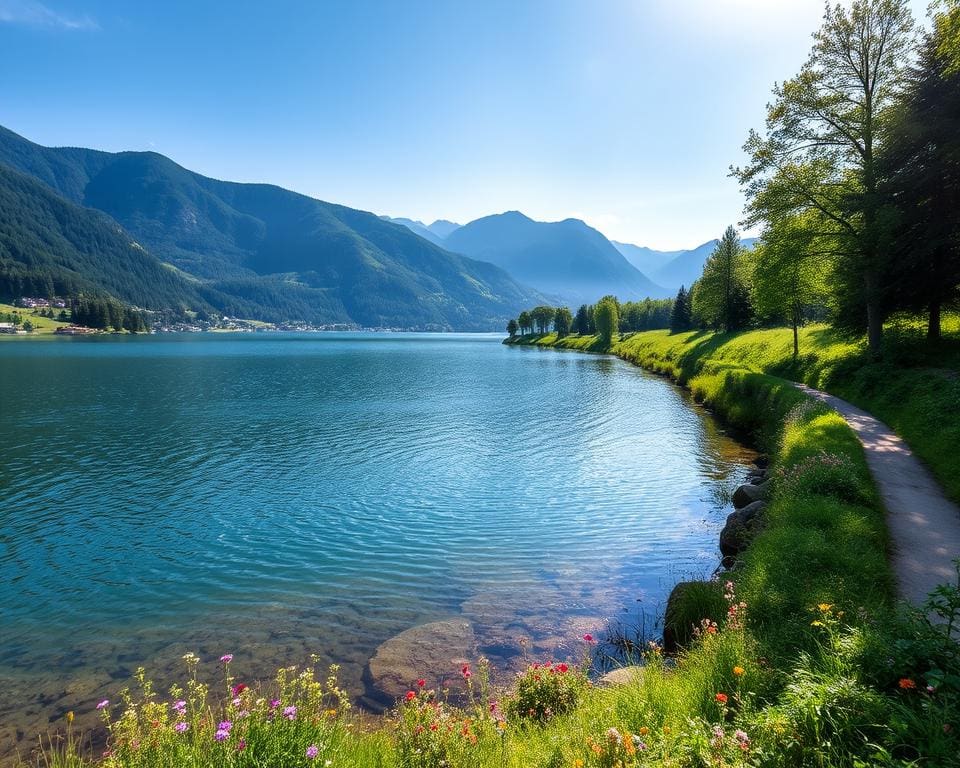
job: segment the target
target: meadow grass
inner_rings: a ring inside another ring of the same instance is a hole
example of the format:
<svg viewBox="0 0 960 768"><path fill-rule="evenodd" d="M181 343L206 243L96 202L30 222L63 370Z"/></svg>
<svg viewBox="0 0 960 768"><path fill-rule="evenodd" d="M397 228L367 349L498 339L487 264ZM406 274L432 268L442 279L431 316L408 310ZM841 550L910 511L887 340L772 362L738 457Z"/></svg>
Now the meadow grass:
<svg viewBox="0 0 960 768"><path fill-rule="evenodd" d="M33 324L34 329L30 335L45 335L52 334L57 328L69 325L69 322L65 322L49 318L42 316L34 309L19 308L9 304L0 303L0 315L4 315L18 313L24 320L28 320ZM60 310L54 309L54 313L58 313ZM1 334L0 338L4 338Z"/></svg>

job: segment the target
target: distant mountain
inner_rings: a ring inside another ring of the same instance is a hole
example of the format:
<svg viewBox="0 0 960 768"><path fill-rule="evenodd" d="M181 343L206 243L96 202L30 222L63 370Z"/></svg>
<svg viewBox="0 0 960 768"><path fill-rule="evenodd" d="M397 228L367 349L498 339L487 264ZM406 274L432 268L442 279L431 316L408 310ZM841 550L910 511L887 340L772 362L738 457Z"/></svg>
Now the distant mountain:
<svg viewBox="0 0 960 768"><path fill-rule="evenodd" d="M520 309L541 302L544 296L519 284L500 268L449 252L403 227L369 213L317 200L270 185L222 182L188 171L160 154L137 152L110 153L74 148L44 148L0 127L0 163L39 180L65 201L108 214L141 248L179 271L181 282L193 286L192 292L178 293L178 301L205 301L215 308L243 306L245 316L268 320L304 320L318 324L352 322L360 325L464 330L497 329ZM96 261L96 241L83 245ZM32 253L21 253L17 263L30 260ZM93 281L92 272L80 276Z"/></svg>
<svg viewBox="0 0 960 768"><path fill-rule="evenodd" d="M642 270L660 285L672 293L677 291L681 285L688 287L702 275L705 262L713 251L719 241L715 239L688 250L674 251L658 251L645 247L622 243L614 243L633 265ZM745 248L751 249L758 238L745 238L741 242Z"/></svg>
<svg viewBox="0 0 960 768"><path fill-rule="evenodd" d="M645 274L651 276L673 259L685 251L657 251L644 246L640 246L616 241L610 241L617 248L632 265Z"/></svg>
<svg viewBox="0 0 960 768"><path fill-rule="evenodd" d="M430 224L427 228L436 235L445 240L454 231L460 228L461 225L447 220L439 219Z"/></svg>
<svg viewBox="0 0 960 768"><path fill-rule="evenodd" d="M419 236L437 245L442 245L443 237L438 235L422 222L401 217L396 218L385 216L380 216L383 219L406 227Z"/></svg>
<svg viewBox="0 0 960 768"><path fill-rule="evenodd" d="M386 216L382 216L383 219L405 226L412 231L422 237L438 245L444 246L444 239L451 233L460 227L460 225L446 220L437 220L428 226L421 221L402 217L394 218Z"/></svg>
<svg viewBox="0 0 960 768"><path fill-rule="evenodd" d="M592 302L606 294L615 294L625 300L664 296L669 292L653 282L628 262L620 252L599 232L579 220L572 219L551 223L537 222L518 212L514 211L475 220L453 231L443 242L450 250L492 263L506 270L518 280L573 305L583 302Z"/></svg>

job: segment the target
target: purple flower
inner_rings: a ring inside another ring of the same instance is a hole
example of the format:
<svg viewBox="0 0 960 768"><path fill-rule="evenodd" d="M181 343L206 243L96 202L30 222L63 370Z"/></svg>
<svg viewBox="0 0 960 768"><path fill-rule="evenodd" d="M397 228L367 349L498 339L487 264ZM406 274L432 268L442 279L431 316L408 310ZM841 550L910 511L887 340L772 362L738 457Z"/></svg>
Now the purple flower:
<svg viewBox="0 0 960 768"><path fill-rule="evenodd" d="M232 721L223 721L218 724L218 730L224 730L228 732L232 729Z"/></svg>
<svg viewBox="0 0 960 768"><path fill-rule="evenodd" d="M310 759L315 759L319 753L319 748L315 745L310 745L306 750L306 757Z"/></svg>
<svg viewBox="0 0 960 768"><path fill-rule="evenodd" d="M182 733L186 732L189 728L189 723L181 721L175 724L174 729L177 733Z"/></svg>
<svg viewBox="0 0 960 768"><path fill-rule="evenodd" d="M229 738L229 731L220 729L222 730L217 730L214 737L217 742L222 742Z"/></svg>
<svg viewBox="0 0 960 768"><path fill-rule="evenodd" d="M276 699L270 701L270 707L271 709L275 709L281 704L280 700Z"/></svg>
<svg viewBox="0 0 960 768"><path fill-rule="evenodd" d="M182 712L186 707L186 702L183 700L178 700L171 705L176 710Z"/></svg>
<svg viewBox="0 0 960 768"><path fill-rule="evenodd" d="M96 707L97 710L101 710L105 708L109 705L109 700L105 699L98 703Z"/></svg>
<svg viewBox="0 0 960 768"><path fill-rule="evenodd" d="M231 654L226 654L220 657L220 661L224 663L225 664L229 664L233 659L233 655Z"/></svg>
<svg viewBox="0 0 960 768"><path fill-rule="evenodd" d="M283 714L288 720L292 721L296 719L297 711L296 706L289 706L283 709Z"/></svg>

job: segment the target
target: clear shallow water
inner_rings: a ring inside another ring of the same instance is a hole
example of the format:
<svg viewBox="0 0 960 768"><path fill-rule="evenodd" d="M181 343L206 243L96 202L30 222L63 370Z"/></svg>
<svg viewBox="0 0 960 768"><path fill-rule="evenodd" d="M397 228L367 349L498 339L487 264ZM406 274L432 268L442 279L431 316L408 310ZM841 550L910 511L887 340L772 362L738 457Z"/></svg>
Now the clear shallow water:
<svg viewBox="0 0 960 768"><path fill-rule="evenodd" d="M505 346L495 336L406 334L212 335L0 342L0 681L0 745L5 747L75 709L79 714L114 692L141 663L165 680L187 650L209 659L233 651L238 673L268 677L278 665L305 661L310 653L343 665L344 683L360 698L366 691L363 667L382 642L417 624L463 616L475 626L481 648L507 667L522 636L541 654L562 653L571 638L602 627L605 620L659 604L680 577L712 571L728 498L750 456L677 388L614 358Z"/></svg>

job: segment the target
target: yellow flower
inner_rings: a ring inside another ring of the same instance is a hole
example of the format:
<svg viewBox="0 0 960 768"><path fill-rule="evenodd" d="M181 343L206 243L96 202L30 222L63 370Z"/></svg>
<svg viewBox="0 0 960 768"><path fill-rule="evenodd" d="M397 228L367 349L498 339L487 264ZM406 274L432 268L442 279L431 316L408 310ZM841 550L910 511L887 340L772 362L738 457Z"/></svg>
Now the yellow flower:
<svg viewBox="0 0 960 768"><path fill-rule="evenodd" d="M664 734L668 734L672 731L671 730L670 726L665 725L664 724L663 729Z"/></svg>
<svg viewBox="0 0 960 768"><path fill-rule="evenodd" d="M738 677L739 677L745 674L745 669L741 666L735 666L733 669L733 674Z"/></svg>
<svg viewBox="0 0 960 768"><path fill-rule="evenodd" d="M817 627L821 627L825 626L823 622L818 620L815 620L811 622L811 626Z"/></svg>
<svg viewBox="0 0 960 768"><path fill-rule="evenodd" d="M639 729L639 735L644 736L648 735L649 733L649 728L645 726L644 726Z"/></svg>
<svg viewBox="0 0 960 768"><path fill-rule="evenodd" d="M831 604L822 603L818 605L818 609L822 612L827 612L833 607L832 604Z"/></svg>
<svg viewBox="0 0 960 768"><path fill-rule="evenodd" d="M584 760L577 758L574 762L574 768L583 768L584 764Z"/></svg>
<svg viewBox="0 0 960 768"><path fill-rule="evenodd" d="M65 716L68 723L72 723L74 719L74 712L72 711L68 711Z"/></svg>

